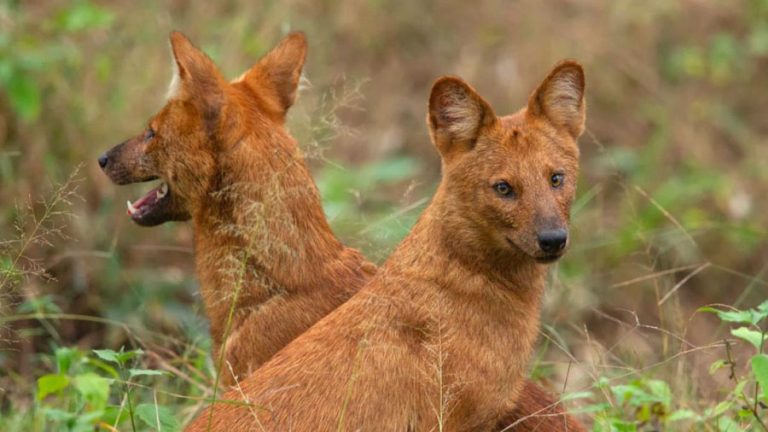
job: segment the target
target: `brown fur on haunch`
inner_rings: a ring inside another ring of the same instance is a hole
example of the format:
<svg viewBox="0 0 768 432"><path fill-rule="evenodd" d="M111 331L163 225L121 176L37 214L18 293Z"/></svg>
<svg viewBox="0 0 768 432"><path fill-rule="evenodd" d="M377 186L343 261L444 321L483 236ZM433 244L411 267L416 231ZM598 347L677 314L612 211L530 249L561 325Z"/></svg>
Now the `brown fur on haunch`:
<svg viewBox="0 0 768 432"><path fill-rule="evenodd" d="M526 366L537 336L540 302L545 280L546 265L560 256L563 249L543 250L540 233L555 229L566 232L578 169L578 149L575 142L584 126L584 80L581 66L571 61L558 65L532 95L527 108L509 116L497 118L488 104L468 85L457 78L442 78L433 86L428 119L431 136L443 159L443 179L432 202L411 231L365 288L288 345L223 399L248 401L248 405L218 403L198 417L187 430L245 431L250 430L313 430L460 431L491 430L503 424L524 392Z"/></svg>

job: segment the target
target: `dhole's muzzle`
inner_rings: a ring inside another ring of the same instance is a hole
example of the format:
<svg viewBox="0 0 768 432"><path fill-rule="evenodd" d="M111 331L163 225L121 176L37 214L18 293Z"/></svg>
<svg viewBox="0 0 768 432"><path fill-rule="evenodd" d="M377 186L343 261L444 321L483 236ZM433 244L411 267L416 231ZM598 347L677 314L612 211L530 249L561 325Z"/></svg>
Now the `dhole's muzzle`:
<svg viewBox="0 0 768 432"><path fill-rule="evenodd" d="M100 156L98 160L99 165L105 173L115 184L122 185L151 181L160 179L144 151L144 135L121 143ZM190 215L182 198L175 194L164 180L159 185L134 202L127 201L127 214L137 224L143 226L155 226L170 221L182 221L190 219Z"/></svg>

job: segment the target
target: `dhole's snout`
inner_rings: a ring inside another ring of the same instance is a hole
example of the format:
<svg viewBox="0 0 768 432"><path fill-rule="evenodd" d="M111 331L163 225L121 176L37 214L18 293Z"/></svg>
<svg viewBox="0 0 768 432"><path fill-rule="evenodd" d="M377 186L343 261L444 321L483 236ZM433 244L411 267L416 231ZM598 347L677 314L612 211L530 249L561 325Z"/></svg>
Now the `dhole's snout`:
<svg viewBox="0 0 768 432"><path fill-rule="evenodd" d="M548 257L558 257L564 250L567 244L568 236L568 230L561 228L549 229L542 230L537 233L537 240L540 250Z"/></svg>
<svg viewBox="0 0 768 432"><path fill-rule="evenodd" d="M121 185L144 182L160 179L160 175L145 153L146 145L143 140L134 138L120 144L105 152L97 158L97 162L106 175L116 184ZM184 201L176 194L172 192L170 186L163 180L159 185L153 188L142 197L137 200L127 202L127 215L137 224L143 226L155 226L168 221L183 221L191 218Z"/></svg>
<svg viewBox="0 0 768 432"><path fill-rule="evenodd" d="M159 176L152 172L148 166L143 150L140 146L130 140L116 146L99 156L97 160L99 165L104 172L115 184L122 185L148 181L157 179Z"/></svg>

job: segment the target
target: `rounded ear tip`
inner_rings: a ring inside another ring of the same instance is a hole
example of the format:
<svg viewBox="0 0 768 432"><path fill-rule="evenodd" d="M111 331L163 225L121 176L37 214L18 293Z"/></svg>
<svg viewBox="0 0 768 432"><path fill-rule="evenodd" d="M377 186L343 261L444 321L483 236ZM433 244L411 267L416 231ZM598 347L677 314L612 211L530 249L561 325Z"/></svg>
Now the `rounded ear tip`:
<svg viewBox="0 0 768 432"><path fill-rule="evenodd" d="M430 104L432 104L438 96L445 93L445 92L459 89L461 90L465 90L469 89L469 85L462 79L456 76L442 76L436 80L432 86L430 100Z"/></svg>
<svg viewBox="0 0 768 432"><path fill-rule="evenodd" d="M297 40L302 40L306 41L307 37L305 32L303 31L290 31L292 32L288 33L287 37L290 38Z"/></svg>
<svg viewBox="0 0 768 432"><path fill-rule="evenodd" d="M583 66L575 60L571 59L561 60L554 68L553 71L554 73L567 72L574 73L580 77L583 82L584 72Z"/></svg>
<svg viewBox="0 0 768 432"><path fill-rule="evenodd" d="M305 49L308 43L306 34L302 31L293 31L287 34L284 41L301 47Z"/></svg>
<svg viewBox="0 0 768 432"><path fill-rule="evenodd" d="M448 76L443 76L437 79L432 86L433 90L440 88L443 88L447 86L459 86L466 87L466 84L464 80L457 76L446 75Z"/></svg>

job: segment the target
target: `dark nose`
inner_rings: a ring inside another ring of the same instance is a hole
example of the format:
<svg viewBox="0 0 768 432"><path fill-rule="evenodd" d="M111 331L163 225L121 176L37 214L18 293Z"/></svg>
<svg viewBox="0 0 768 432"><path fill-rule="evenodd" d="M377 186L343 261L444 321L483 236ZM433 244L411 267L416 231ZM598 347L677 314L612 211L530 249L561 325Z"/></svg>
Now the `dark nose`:
<svg viewBox="0 0 768 432"><path fill-rule="evenodd" d="M106 153L105 153L98 157L98 163L101 168L105 168L108 162L108 157Z"/></svg>
<svg viewBox="0 0 768 432"><path fill-rule="evenodd" d="M560 251L565 247L567 240L567 231L564 229L553 229L549 230L545 230L538 233L538 242L542 251L549 254L555 253Z"/></svg>

